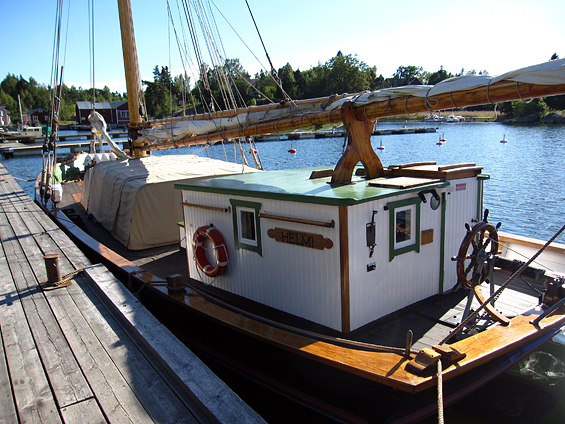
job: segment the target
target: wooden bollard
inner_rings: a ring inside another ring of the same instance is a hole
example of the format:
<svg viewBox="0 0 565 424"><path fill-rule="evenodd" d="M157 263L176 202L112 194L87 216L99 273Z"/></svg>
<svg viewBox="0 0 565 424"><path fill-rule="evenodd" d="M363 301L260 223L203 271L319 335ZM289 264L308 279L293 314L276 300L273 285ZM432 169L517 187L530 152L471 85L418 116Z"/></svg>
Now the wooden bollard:
<svg viewBox="0 0 565 424"><path fill-rule="evenodd" d="M182 292L185 290L184 281L183 276L180 274L174 274L172 275L166 276L167 286L167 287L169 294L172 294Z"/></svg>
<svg viewBox="0 0 565 424"><path fill-rule="evenodd" d="M44 258L47 275L47 283L51 285L61 281L62 277L61 278L61 273L59 265L59 254L51 254L49 255L45 255Z"/></svg>

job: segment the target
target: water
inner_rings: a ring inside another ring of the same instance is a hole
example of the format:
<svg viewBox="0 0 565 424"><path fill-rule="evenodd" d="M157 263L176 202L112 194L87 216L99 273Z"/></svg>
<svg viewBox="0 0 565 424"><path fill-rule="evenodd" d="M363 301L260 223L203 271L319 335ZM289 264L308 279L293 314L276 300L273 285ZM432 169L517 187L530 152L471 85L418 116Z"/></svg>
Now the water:
<svg viewBox="0 0 565 424"><path fill-rule="evenodd" d="M495 123L440 124L436 133L378 136L371 139L375 148L382 141L385 151L377 151L384 166L411 162L434 161L440 164L473 163L484 167L484 173L491 174L491 179L485 182L484 204L490 211L489 219L493 222L502 221L502 231L547 240L565 223L563 208L565 204L565 126L511 126ZM552 341L508 372L472 395L445 410L446 423L498 423L502 422L546 424L560 422L565 419L565 334L558 342ZM335 166L342 152L344 138L316 139L293 140L292 145L297 151L296 155L288 153L291 144L289 140L259 142L257 146L265 169L285 169L298 167ZM27 176L34 180L41 167L42 157L27 157L1 161L15 177ZM191 153L221 159L234 159L233 144L208 148L192 147L156 153L161 155ZM379 128L430 126L426 123L378 123ZM23 189L32 197L34 181L20 183ZM442 134L447 141L441 147L436 144ZM565 234L556 240L565 244ZM429 418L426 423L438 422L436 418ZM504 137L509 141L505 144L499 142Z"/></svg>

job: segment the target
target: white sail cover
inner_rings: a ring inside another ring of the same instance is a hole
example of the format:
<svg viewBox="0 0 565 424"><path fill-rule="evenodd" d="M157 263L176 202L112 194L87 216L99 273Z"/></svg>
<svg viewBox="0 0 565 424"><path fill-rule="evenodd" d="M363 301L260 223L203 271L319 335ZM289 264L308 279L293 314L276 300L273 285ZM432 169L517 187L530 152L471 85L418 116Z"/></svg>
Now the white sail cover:
<svg viewBox="0 0 565 424"><path fill-rule="evenodd" d="M339 108L346 102L352 101L357 106L409 96L428 98L436 95L487 87L500 81L510 81L534 84L547 85L565 84L565 59L559 59L509 72L499 76L471 75L452 78L443 81L433 86L429 85L421 85L397 87L362 93L342 98L329 104L322 99L318 102L299 104L293 102L287 107L282 105L270 110L255 111L251 108L238 110L235 116L227 118L207 119L207 115L200 115L199 119L190 119L169 123L159 124L155 127L139 130L141 136L138 141L149 143L170 140L179 140L183 138L238 128L246 128L262 122L275 122L284 118L303 117L301 121L301 128L305 130L315 127L309 124L307 114ZM433 99L429 103L430 110L434 110Z"/></svg>
<svg viewBox="0 0 565 424"><path fill-rule="evenodd" d="M363 93L357 96L346 97L330 104L330 109L340 108L345 102L352 101L357 106L368 104L381 101L386 101L394 98L410 96L423 97L430 97L442 94L470 90L482 87L487 87L501 81L508 81L544 85L552 85L565 84L565 59L559 59L509 72L498 76L476 75L461 76L447 79L435 85L421 85L396 87ZM433 102L430 102L430 108L433 108Z"/></svg>
<svg viewBox="0 0 565 424"><path fill-rule="evenodd" d="M308 113L316 112L320 112L324 110L324 101L323 99L318 102L312 102L305 104L299 104L291 103L289 107L283 107L267 110L255 111L254 113L252 108L239 110L239 113L231 117L225 117L213 119L206 119L203 115L201 119L190 119L159 125L137 131L142 135L137 139L141 141L153 142L167 140L176 140L197 135L201 135L217 131L236 128L245 128L263 122L276 121L285 118L296 116L303 116ZM304 124L309 124L306 119Z"/></svg>
<svg viewBox="0 0 565 424"><path fill-rule="evenodd" d="M121 243L129 249L137 250L179 242L178 222L183 220L181 204L181 191L173 189L175 183L197 178L253 172L257 170L247 166L191 155L164 155L117 161L100 162L86 172L81 203L89 213Z"/></svg>

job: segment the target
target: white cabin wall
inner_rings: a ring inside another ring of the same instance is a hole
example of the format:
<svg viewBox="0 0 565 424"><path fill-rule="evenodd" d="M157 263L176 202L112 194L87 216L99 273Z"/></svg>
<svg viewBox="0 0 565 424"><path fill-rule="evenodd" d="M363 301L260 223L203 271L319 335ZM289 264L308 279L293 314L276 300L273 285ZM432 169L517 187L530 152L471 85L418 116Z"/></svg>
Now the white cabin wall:
<svg viewBox="0 0 565 424"><path fill-rule="evenodd" d="M420 252L408 252L389 260L390 214L384 207L387 203L417 197L417 192L405 195L393 197L359 205L349 209L350 285L351 329L353 330L404 307L438 293L439 289L440 268L439 263L441 244L440 234L441 228L441 207L434 211L430 208L429 203L422 203L420 211L420 231L434 229L433 243L420 246ZM369 259L369 249L366 245L365 227L371 220L373 209L379 213L375 216L377 245L373 257ZM373 271L367 272L367 265L374 262L377 268Z"/></svg>
<svg viewBox="0 0 565 424"><path fill-rule="evenodd" d="M338 219L338 207L333 207L293 202L196 192L183 191L183 201L190 203L227 208L230 204L229 200L234 199L261 203L260 211L271 214L327 222L336 221L335 229L262 218L260 218L262 254L243 249L235 249L232 213L216 212L184 206L185 231L187 238L187 255L191 277L227 291L292 314L321 324L337 330L341 330L341 298ZM227 273L214 280L198 272L192 253L192 237L197 228L212 223L223 235L229 247L229 265ZM320 250L278 242L267 235L268 229L276 227L311 233L320 234L332 240L333 248Z"/></svg>
<svg viewBox="0 0 565 424"><path fill-rule="evenodd" d="M476 177L450 181L451 185L446 191L446 214L445 237L444 268L444 292L451 290L457 282L456 262L452 261L451 258L457 256L462 241L466 234L465 223L472 225L472 221L477 218L478 204L477 206L479 182ZM459 184L465 184L465 190L456 190Z"/></svg>

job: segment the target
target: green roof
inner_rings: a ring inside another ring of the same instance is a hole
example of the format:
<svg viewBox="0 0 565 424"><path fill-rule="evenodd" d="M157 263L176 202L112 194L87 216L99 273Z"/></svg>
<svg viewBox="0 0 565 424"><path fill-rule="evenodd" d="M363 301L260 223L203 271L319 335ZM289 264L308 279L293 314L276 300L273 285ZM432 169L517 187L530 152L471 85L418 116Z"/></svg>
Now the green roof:
<svg viewBox="0 0 565 424"><path fill-rule="evenodd" d="M303 168L301 169L281 170L240 174L206 179L202 179L175 184L176 189L191 191L213 193L271 199L337 206L349 206L383 198L388 198L402 194L442 187L449 186L448 182L441 181L410 188L375 187L368 184L387 180L383 178L368 180L354 175L352 184L333 186L329 184L330 177L310 179L312 171L321 170L325 168Z"/></svg>

